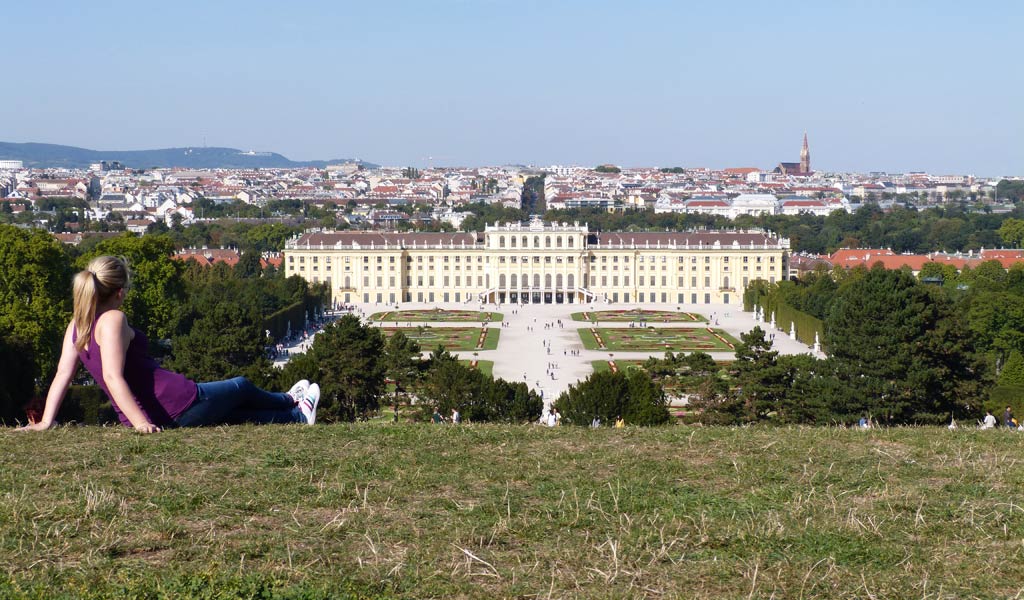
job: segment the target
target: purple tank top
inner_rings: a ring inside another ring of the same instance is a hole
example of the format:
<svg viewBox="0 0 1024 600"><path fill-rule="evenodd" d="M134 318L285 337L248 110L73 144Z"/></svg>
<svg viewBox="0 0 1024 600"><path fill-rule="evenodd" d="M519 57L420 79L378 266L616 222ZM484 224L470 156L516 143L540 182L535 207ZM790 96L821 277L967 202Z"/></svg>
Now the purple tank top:
<svg viewBox="0 0 1024 600"><path fill-rule="evenodd" d="M125 378L141 409L153 424L160 426L174 425L174 420L193 404L197 396L197 384L182 375L161 368L155 360L147 355L148 340L143 331L133 328L135 334L126 351L124 371ZM131 423L114 400L104 380L100 348L95 344L95 320L87 348L78 353L81 361L102 390L107 394L120 421L125 426L132 427ZM73 339L77 339L77 331L73 331Z"/></svg>

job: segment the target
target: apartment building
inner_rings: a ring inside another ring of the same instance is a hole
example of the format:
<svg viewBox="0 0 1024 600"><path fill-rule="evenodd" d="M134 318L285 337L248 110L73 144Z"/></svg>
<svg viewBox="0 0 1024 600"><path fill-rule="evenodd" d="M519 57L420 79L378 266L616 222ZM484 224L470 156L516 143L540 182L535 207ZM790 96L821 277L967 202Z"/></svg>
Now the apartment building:
<svg viewBox="0 0 1024 600"><path fill-rule="evenodd" d="M778 281L786 276L790 240L761 231L591 232L586 224L546 223L536 220L526 223L498 223L480 232L437 233L348 231L306 233L288 242L282 260L287 275L298 275L313 283L328 283L336 301L369 303L426 302L577 303L601 301L613 303L652 303L677 305L740 304L745 288L754 280Z"/></svg>

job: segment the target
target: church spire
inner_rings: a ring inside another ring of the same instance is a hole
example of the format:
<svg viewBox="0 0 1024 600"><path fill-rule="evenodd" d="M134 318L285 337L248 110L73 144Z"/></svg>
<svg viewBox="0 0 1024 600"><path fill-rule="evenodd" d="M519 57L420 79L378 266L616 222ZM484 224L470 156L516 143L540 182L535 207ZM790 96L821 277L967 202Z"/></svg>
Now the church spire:
<svg viewBox="0 0 1024 600"><path fill-rule="evenodd" d="M800 155L800 169L802 174L808 175L811 173L810 164L810 154L806 130L804 133L802 149Z"/></svg>

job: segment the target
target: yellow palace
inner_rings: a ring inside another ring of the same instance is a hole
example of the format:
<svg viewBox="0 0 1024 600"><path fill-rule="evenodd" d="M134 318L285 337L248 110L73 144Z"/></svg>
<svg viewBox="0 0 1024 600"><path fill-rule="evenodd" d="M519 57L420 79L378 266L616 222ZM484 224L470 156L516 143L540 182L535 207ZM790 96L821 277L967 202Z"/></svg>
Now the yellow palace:
<svg viewBox="0 0 1024 600"><path fill-rule="evenodd" d="M287 242L283 262L287 275L298 275L312 283L328 283L335 301L371 303L422 302L577 303L599 301L615 303L708 304L740 304L744 290L750 282L760 279L773 283L785 277L790 241L762 231L590 232L586 224L546 223L535 219L528 223L500 223L486 227L483 233L353 232L309 232Z"/></svg>

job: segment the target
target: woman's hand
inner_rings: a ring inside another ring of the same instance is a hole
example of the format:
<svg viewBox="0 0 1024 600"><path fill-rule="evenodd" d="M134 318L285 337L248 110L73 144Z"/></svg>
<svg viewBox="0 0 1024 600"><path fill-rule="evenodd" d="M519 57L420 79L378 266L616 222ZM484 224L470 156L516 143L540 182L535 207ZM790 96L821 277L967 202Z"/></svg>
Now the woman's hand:
<svg viewBox="0 0 1024 600"><path fill-rule="evenodd" d="M34 423L25 426L19 427L14 430L18 431L44 431L52 428L57 424L54 422L42 422Z"/></svg>
<svg viewBox="0 0 1024 600"><path fill-rule="evenodd" d="M161 428L151 423L146 422L133 427L138 432L146 434L160 432Z"/></svg>

